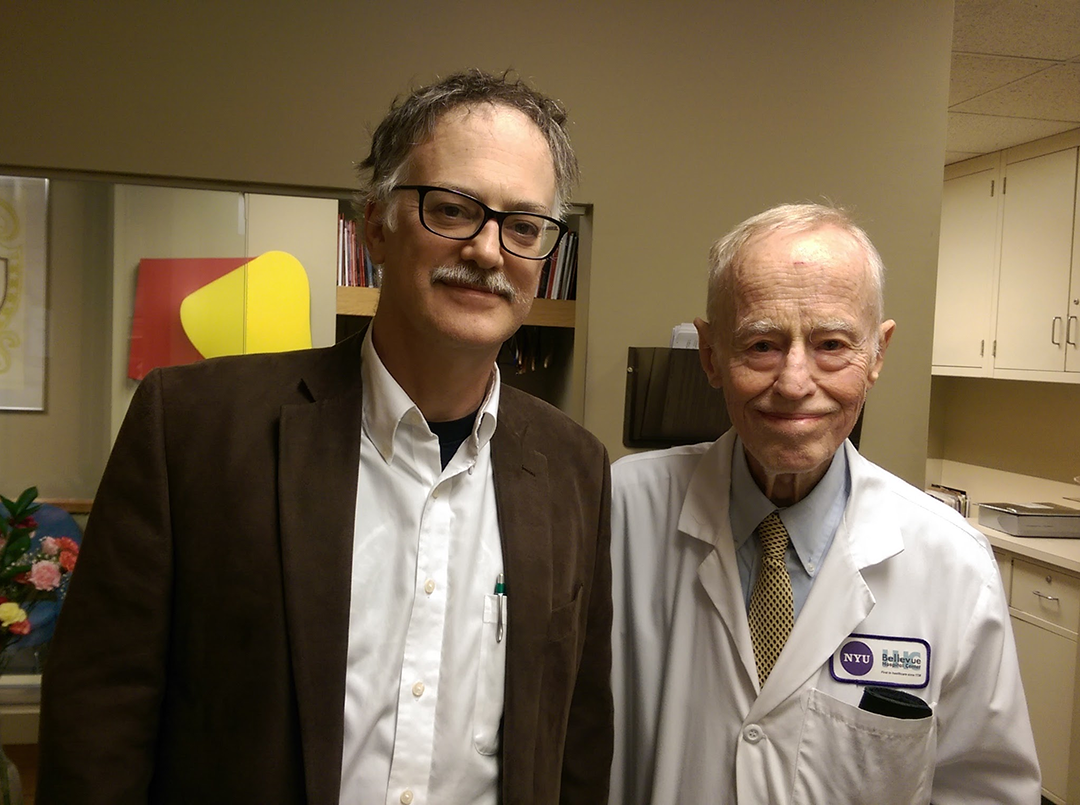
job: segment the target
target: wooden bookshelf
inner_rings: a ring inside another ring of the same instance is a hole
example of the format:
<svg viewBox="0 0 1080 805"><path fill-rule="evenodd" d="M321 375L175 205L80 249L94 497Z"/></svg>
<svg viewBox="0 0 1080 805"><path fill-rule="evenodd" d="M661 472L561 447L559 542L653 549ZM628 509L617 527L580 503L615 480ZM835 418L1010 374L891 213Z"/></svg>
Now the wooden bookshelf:
<svg viewBox="0 0 1080 805"><path fill-rule="evenodd" d="M546 299L537 298L524 324L547 327L574 328L576 320L575 301ZM337 286L337 314L342 315L373 317L378 302L379 290L374 288Z"/></svg>

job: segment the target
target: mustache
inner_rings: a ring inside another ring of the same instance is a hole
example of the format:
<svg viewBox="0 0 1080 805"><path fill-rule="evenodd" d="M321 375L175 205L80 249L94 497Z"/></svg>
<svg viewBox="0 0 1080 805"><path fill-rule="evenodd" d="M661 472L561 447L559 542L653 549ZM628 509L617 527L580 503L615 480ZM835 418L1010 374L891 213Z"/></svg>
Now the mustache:
<svg viewBox="0 0 1080 805"><path fill-rule="evenodd" d="M503 272L495 270L484 270L472 265L462 264L436 267L430 274L431 283L442 282L461 285L502 296L512 302L516 301L519 293Z"/></svg>

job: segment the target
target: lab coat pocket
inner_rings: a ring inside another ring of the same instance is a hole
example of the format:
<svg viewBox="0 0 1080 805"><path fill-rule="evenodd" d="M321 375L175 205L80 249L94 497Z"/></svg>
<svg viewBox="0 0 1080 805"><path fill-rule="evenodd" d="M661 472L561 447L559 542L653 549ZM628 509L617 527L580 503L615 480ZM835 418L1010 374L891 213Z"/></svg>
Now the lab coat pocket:
<svg viewBox="0 0 1080 805"><path fill-rule="evenodd" d="M835 699L817 690L810 690L797 757L792 802L813 805L828 802L872 802L878 805L917 805L930 802L936 746L936 716L912 720L896 719L871 713Z"/></svg>
<svg viewBox="0 0 1080 805"><path fill-rule="evenodd" d="M506 633L506 600L503 595L485 595L479 665L474 705L473 732L474 747L481 754L492 755L498 752L500 743L500 729L504 705ZM500 625L502 630L500 639Z"/></svg>

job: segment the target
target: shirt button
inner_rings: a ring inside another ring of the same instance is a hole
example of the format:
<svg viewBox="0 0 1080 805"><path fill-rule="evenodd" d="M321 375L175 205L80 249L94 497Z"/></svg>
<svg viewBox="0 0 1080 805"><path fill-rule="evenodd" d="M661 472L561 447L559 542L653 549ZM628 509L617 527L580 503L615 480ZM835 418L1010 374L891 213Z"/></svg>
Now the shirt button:
<svg viewBox="0 0 1080 805"><path fill-rule="evenodd" d="M412 692L415 697L419 698L424 693L425 687L423 683L418 681L412 687Z"/></svg>
<svg viewBox="0 0 1080 805"><path fill-rule="evenodd" d="M424 589L426 593L430 595L434 592L435 588L435 583L432 579L428 579L424 585Z"/></svg>
<svg viewBox="0 0 1080 805"><path fill-rule="evenodd" d="M764 736L764 732L758 725L754 724L746 727L743 732L744 738L751 743L758 743Z"/></svg>
<svg viewBox="0 0 1080 805"><path fill-rule="evenodd" d="M402 805L410 805L413 800L413 794L411 790L407 789L401 793L399 798Z"/></svg>

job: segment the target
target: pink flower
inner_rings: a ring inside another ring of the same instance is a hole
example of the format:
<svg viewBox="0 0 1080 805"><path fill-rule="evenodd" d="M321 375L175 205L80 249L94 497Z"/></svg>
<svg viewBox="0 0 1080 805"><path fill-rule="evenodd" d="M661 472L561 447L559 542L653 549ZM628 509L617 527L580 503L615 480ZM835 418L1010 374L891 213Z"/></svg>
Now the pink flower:
<svg viewBox="0 0 1080 805"><path fill-rule="evenodd" d="M53 537L44 537L41 542L41 551L46 556L52 557L57 555L60 551L60 546L58 540Z"/></svg>
<svg viewBox="0 0 1080 805"><path fill-rule="evenodd" d="M64 571L69 572L73 571L77 560L77 553L70 551L62 551L59 556L58 560L60 565Z"/></svg>
<svg viewBox="0 0 1080 805"><path fill-rule="evenodd" d="M39 561L34 564L31 569L29 575L29 581L36 589L45 591L54 589L59 585L61 578L61 571L60 567L57 563L50 561Z"/></svg>

